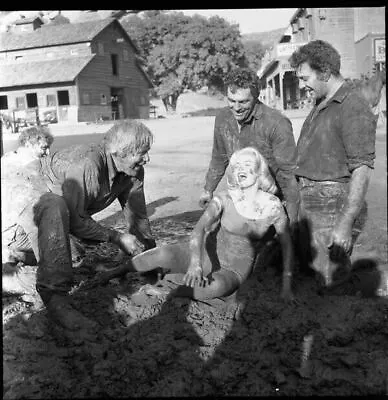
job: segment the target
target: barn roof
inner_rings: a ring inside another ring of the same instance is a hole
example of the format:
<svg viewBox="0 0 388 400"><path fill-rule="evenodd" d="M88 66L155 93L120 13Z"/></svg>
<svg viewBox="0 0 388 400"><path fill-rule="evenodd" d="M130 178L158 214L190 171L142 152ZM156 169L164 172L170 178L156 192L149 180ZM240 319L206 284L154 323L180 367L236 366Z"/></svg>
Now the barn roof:
<svg viewBox="0 0 388 400"><path fill-rule="evenodd" d="M32 48L69 44L73 43L88 42L92 40L104 29L109 25L115 22L122 28L123 32L134 47L137 52L138 50L129 37L119 22L114 18L105 18L107 19L89 21L78 23L55 25L57 24L45 24L33 31L28 33L18 33L8 32L0 34L0 52Z"/></svg>
<svg viewBox="0 0 388 400"><path fill-rule="evenodd" d="M58 59L53 59L41 61L21 62L17 62L4 64L0 64L0 88L28 85L33 85L73 81L77 76L93 58L95 54L86 56L73 57Z"/></svg>
<svg viewBox="0 0 388 400"><path fill-rule="evenodd" d="M41 17L39 16L33 16L35 17L23 18L19 19L14 22L15 25L19 25L32 23L36 20L40 20L40 21L43 25L43 21Z"/></svg>

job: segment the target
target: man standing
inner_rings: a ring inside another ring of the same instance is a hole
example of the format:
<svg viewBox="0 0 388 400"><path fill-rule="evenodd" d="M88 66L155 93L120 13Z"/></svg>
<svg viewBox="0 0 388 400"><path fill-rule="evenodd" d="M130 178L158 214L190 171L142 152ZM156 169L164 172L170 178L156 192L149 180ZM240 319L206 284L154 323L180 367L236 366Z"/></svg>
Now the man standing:
<svg viewBox="0 0 388 400"><path fill-rule="evenodd" d="M251 146L256 148L265 158L280 190L278 194L285 205L292 229L297 221L298 198L297 185L294 174L296 163L296 147L290 120L279 112L265 105L258 100L259 92L257 78L254 72L243 68L238 68L230 73L226 78L227 98L229 107L221 112L216 118L215 123L212 156L207 174L204 188L199 201L201 207L205 207L212 198L213 193L224 174L231 156L236 150Z"/></svg>
<svg viewBox="0 0 388 400"><path fill-rule="evenodd" d="M340 72L340 55L329 43L317 40L300 47L290 58L291 66L296 69L297 76L307 89L314 91L316 100L315 105L304 122L297 145L297 168L296 172L300 191L300 245L304 250L304 262L314 269L324 281L326 286L330 286L334 279L350 267L350 256L353 244L352 231L364 205L370 174L374 165L376 121L366 101L362 96L345 84Z"/></svg>
<svg viewBox="0 0 388 400"><path fill-rule="evenodd" d="M72 283L72 268L69 232L79 238L93 240L97 242L110 242L115 244L128 254L136 254L145 249L155 247L147 216L143 189L144 175L143 165L149 161L148 153L153 141L153 135L144 124L133 121L125 121L115 124L107 133L101 145L89 145L73 146L56 152L50 156L41 158L2 178L2 190L7 196L3 201L3 213L12 217L1 231L7 231L7 236L2 235L12 262L26 261L22 256L32 251L38 264L37 274L26 273L22 270L3 276L3 291L9 288L27 294L36 288L52 317L66 328L74 330L83 325L91 325L89 321L72 307L67 295ZM91 218L93 214L104 209L116 199L120 200L128 225L128 232L124 233L102 226Z"/></svg>

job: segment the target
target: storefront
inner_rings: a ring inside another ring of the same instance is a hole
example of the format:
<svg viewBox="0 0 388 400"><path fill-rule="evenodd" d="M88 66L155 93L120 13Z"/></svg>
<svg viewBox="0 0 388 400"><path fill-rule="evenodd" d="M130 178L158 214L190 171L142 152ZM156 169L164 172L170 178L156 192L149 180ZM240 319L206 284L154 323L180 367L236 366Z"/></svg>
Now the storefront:
<svg viewBox="0 0 388 400"><path fill-rule="evenodd" d="M269 106L281 110L302 108L308 103L308 99L304 89L299 89L299 82L294 71L291 67L288 59L297 48L306 43L278 43L271 54L272 58L258 73L261 83L262 90L259 99Z"/></svg>

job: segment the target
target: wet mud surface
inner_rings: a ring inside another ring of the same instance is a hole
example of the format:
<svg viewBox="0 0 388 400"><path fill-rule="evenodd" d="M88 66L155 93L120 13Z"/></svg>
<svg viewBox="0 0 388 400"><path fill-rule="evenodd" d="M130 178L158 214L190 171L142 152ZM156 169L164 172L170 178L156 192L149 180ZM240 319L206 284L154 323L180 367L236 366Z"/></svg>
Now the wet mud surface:
<svg viewBox="0 0 388 400"><path fill-rule="evenodd" d="M266 255L267 265L259 263L250 279L239 291L235 302L206 304L172 296L176 285L153 275L128 274L124 279L115 279L106 286L83 290L84 283L100 269L118 265L117 249L107 243L96 246L86 246L85 265L75 270L75 285L72 291L72 298L76 308L100 326L93 335L74 335L70 337L50 322L45 309L35 310L33 306L16 298L3 298L3 395L4 399L27 398L92 398L143 396L197 396L344 395L383 395L388 393L388 298L386 292L376 292L381 282L373 281L377 267L371 262L350 281L328 294L320 291L312 277L296 275L294 285L295 302L287 303L280 299L281 278L278 258ZM187 239L200 212L158 219L151 224L159 245ZM374 228L370 225L360 237L363 251L369 254L386 254L386 240L379 235L373 237Z"/></svg>

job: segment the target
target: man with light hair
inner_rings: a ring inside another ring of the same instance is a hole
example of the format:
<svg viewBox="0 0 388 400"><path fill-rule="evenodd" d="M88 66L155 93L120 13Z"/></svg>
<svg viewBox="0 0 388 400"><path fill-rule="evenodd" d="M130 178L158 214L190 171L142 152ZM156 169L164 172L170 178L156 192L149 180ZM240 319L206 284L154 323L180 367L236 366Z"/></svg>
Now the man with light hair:
<svg viewBox="0 0 388 400"><path fill-rule="evenodd" d="M13 188L6 190L8 197L3 205L3 214L12 209L14 219L8 226L8 241L2 243L7 246L9 258L6 263L26 262L26 255L32 252L38 265L37 273L24 273L24 269L14 270L12 274L3 275L3 291L34 295L36 289L52 317L64 327L70 330L76 330L82 327L94 327L94 323L73 308L68 295L73 279L69 234L94 242L109 242L116 245L127 254L133 255L156 246L152 235L146 209L144 193L144 166L149 160L148 152L153 142L153 134L144 124L134 121L122 121L117 123L108 131L101 144L80 145L72 146L55 152L50 156L40 158L34 167L23 168L17 179L8 179L8 183ZM126 234L104 226L92 219L92 215L108 207L116 198L120 201L128 227ZM15 195L19 199L15 208Z"/></svg>
<svg viewBox="0 0 388 400"><path fill-rule="evenodd" d="M17 150L5 153L2 157L2 167L6 168L14 162L19 165L22 164L26 164L35 159L49 155L50 148L54 139L47 127L39 126L35 126L24 129L20 134L18 138L18 146Z"/></svg>

